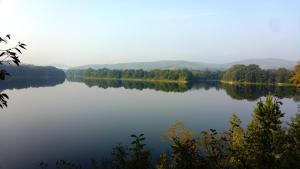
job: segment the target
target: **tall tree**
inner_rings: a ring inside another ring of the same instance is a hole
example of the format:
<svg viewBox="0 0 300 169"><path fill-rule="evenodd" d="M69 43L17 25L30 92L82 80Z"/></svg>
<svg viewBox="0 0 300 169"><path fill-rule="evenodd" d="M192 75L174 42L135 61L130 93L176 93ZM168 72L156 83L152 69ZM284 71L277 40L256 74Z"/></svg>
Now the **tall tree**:
<svg viewBox="0 0 300 169"><path fill-rule="evenodd" d="M252 120L248 126L248 130L246 134L247 150L247 154L249 159L249 165L253 168L264 169L268 164L268 168L271 169L276 167L276 162L278 162L278 158L280 155L281 145L276 144L280 141L278 140L283 138L278 137L283 131L281 127L281 122L280 118L285 114L281 112L280 107L282 103L276 98L274 98L271 96L267 96L265 102L261 99L257 102L257 107L255 107L253 115Z"/></svg>
<svg viewBox="0 0 300 169"><path fill-rule="evenodd" d="M232 165L237 167L238 168L244 168L246 167L246 163L245 144L245 134L243 129L241 126L241 121L238 116L234 113L231 118L230 122L229 123L229 136L230 140L229 147L232 154L231 153L231 157L230 161Z"/></svg>

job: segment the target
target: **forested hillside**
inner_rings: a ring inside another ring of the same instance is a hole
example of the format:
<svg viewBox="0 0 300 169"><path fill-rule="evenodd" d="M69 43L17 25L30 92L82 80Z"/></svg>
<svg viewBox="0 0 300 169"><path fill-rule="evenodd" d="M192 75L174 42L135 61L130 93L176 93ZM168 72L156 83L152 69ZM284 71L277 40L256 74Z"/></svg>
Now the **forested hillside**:
<svg viewBox="0 0 300 169"><path fill-rule="evenodd" d="M6 70L6 71L11 75L6 78L65 78L65 74L64 71L51 66L43 66L25 65L16 66L8 65L1 65L1 68Z"/></svg>

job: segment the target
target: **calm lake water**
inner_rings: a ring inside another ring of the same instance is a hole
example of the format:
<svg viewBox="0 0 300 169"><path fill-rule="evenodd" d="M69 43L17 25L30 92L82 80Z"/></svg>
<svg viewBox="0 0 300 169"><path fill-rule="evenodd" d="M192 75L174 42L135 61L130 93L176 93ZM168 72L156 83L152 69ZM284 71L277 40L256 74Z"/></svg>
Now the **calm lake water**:
<svg viewBox="0 0 300 169"><path fill-rule="evenodd" d="M239 86L222 85L217 83L179 84L166 84L131 82L70 79L72 80L40 80L12 80L0 85L0 89L5 91L10 97L8 108L1 110L0 117L0 168L33 168L38 167L39 161L44 160L54 164L54 160L63 159L88 163L90 158L100 159L105 156L109 156L112 147L120 143L127 145L130 140L129 135L144 133L147 139L147 146L151 149L154 156L161 151L168 149L168 142L163 142L161 138L169 127L177 120L183 121L195 133L212 128L222 131L227 128L228 121L233 112L237 113L242 120L244 126L249 122L252 110L258 98L269 93L280 97L283 103L282 109L286 114L283 120L288 120L299 111L297 107L300 94L295 88L250 86L245 87Z"/></svg>

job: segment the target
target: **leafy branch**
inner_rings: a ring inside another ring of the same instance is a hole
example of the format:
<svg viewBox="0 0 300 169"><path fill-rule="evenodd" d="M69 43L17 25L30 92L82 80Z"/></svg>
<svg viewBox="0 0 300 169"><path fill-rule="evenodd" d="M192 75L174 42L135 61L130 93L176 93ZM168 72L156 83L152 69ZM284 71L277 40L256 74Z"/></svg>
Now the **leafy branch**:
<svg viewBox="0 0 300 169"><path fill-rule="evenodd" d="M14 64L18 66L20 65L19 54L22 54L22 50L26 50L26 44L19 42L18 43L18 44L13 47L5 49L0 49L0 65L7 64ZM9 99L8 95L4 93L0 93L0 107L3 108L4 106L7 107L7 100ZM0 44L3 43L6 45L11 38L11 34L7 34L4 38L0 37ZM5 77L10 75L6 70L2 69L0 69L0 80L5 80Z"/></svg>

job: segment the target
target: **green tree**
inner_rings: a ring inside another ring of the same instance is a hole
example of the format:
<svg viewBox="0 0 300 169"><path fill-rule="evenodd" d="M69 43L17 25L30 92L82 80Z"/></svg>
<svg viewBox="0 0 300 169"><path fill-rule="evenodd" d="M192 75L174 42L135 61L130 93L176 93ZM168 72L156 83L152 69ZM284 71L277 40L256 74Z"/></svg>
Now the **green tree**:
<svg viewBox="0 0 300 169"><path fill-rule="evenodd" d="M295 118L294 117L288 127L287 133L287 137L285 145L283 152L284 152L281 159L283 159L282 162L281 168L295 168L295 166L300 166L300 114L297 114Z"/></svg>
<svg viewBox="0 0 300 169"><path fill-rule="evenodd" d="M246 167L246 163L245 144L245 134L243 129L241 126L241 121L238 116L234 113L231 118L229 125L229 147L231 152L231 156L230 161L231 165L236 166L236 168L244 168Z"/></svg>
<svg viewBox="0 0 300 169"><path fill-rule="evenodd" d="M271 169L275 168L276 166L281 152L278 150L282 150L282 145L276 144L280 142L279 139L283 139L279 137L283 132L281 126L281 122L280 118L284 116L280 109L281 103L278 99L271 96L267 96L264 102L261 98L258 102L257 105L254 109L252 120L248 126L246 136L246 152L249 159L248 164L253 168L262 169L266 167L265 165L268 164L268 168Z"/></svg>

